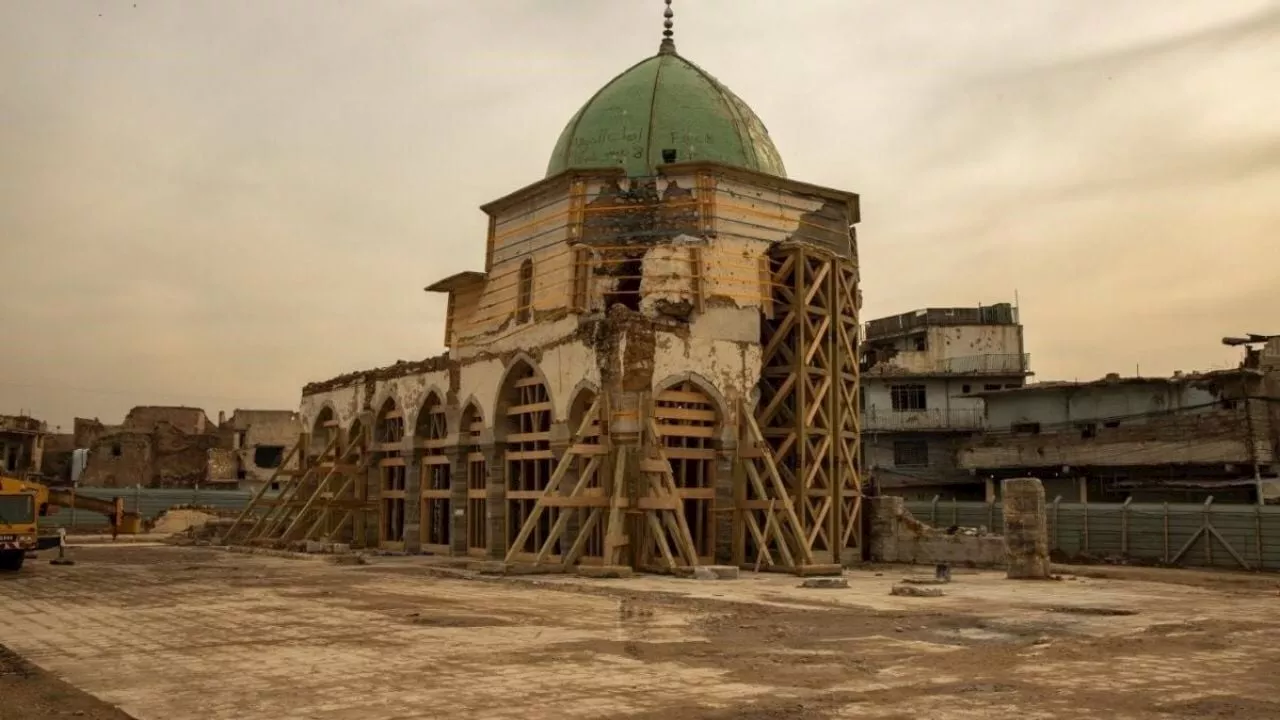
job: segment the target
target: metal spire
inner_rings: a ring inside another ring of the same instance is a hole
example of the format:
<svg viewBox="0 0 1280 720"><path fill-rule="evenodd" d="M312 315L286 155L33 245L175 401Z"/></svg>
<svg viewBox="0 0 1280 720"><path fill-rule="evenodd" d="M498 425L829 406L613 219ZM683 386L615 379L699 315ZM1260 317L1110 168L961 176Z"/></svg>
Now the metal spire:
<svg viewBox="0 0 1280 720"><path fill-rule="evenodd" d="M665 0L666 7L664 11L664 24L663 39L660 45L659 53L676 53L673 37L673 19L674 14L671 7L672 0Z"/></svg>

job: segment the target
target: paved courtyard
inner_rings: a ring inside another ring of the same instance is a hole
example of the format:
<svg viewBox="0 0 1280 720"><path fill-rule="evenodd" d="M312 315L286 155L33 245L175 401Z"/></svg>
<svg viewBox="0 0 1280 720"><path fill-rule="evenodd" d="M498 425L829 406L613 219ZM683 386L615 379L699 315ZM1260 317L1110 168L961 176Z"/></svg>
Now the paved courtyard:
<svg viewBox="0 0 1280 720"><path fill-rule="evenodd" d="M0 576L0 645L139 720L475 718L881 718L1164 719L1182 717L1277 718L1274 673L1280 663L1280 594L1268 579L1189 585L1087 577L1035 584L1005 581L999 573L960 573L941 598L892 597L888 589L911 568L852 572L849 590L801 589L793 577L761 575L716 582L652 577L605 581L560 577L493 579L443 577L422 558L376 558L364 566L226 553L215 549L120 546L81 549L72 568L36 562L17 576Z"/></svg>

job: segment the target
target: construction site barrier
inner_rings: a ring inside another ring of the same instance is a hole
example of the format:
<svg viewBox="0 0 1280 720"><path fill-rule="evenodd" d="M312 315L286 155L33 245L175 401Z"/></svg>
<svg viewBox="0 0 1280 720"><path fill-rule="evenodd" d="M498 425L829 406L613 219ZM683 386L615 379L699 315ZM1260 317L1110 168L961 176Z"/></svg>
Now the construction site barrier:
<svg viewBox="0 0 1280 720"><path fill-rule="evenodd" d="M1203 503L1067 503L1057 497L1046 504L1049 546L1052 557L1063 562L1093 562L1199 568L1280 572L1280 507L1214 503L1211 497ZM1003 513L1001 503L945 501L936 498L932 501L908 501L905 506L916 518L936 527L984 527L995 534L1003 534Z"/></svg>

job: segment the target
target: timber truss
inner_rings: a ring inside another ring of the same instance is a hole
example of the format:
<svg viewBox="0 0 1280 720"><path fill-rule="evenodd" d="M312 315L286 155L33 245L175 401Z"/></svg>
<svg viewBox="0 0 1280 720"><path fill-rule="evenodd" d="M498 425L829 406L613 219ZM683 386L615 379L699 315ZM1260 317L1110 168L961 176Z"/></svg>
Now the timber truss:
<svg viewBox="0 0 1280 720"><path fill-rule="evenodd" d="M857 268L849 260L805 244L778 245L767 258L770 293L762 325L763 353L759 400L753 412L745 407L740 414L739 460L749 482L737 484L739 517L735 553L738 564L751 562L802 573L823 570L861 555L861 494L858 402L859 376L856 348L858 317Z"/></svg>
<svg viewBox="0 0 1280 720"><path fill-rule="evenodd" d="M358 435L343 444L335 432L317 458L308 458L310 435L304 433L269 480L258 491L222 537L222 543L280 546L302 541L345 542L356 548L364 545L362 530L367 513L378 511L368 498L367 474L372 454L364 451L363 438ZM298 460L296 469L283 470L294 457ZM278 492L272 494L271 488L278 485Z"/></svg>
<svg viewBox="0 0 1280 720"><path fill-rule="evenodd" d="M699 559L670 462L665 455L660 427L650 416L645 422L637 445L624 445L612 442L607 432L599 431L599 442L586 442L593 435L593 426L603 426L604 402L598 398L584 415L566 452L561 456L546 487L508 548L507 563L530 563L535 566L560 565L567 569L579 563L611 566L628 565L652 570L679 572L699 565ZM576 537L569 537L570 520L578 513ZM544 514L553 518L548 532L541 531ZM599 556L586 554L589 546L598 546ZM603 531L603 543L590 542ZM567 551L557 554L556 549L567 546ZM528 544L534 536L539 542Z"/></svg>

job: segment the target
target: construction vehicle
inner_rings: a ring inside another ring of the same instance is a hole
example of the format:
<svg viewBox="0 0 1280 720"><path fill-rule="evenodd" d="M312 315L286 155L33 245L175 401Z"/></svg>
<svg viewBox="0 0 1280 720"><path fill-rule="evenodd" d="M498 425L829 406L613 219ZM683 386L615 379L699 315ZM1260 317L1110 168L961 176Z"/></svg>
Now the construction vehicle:
<svg viewBox="0 0 1280 720"><path fill-rule="evenodd" d="M0 474L0 571L18 571L29 553L58 546L61 542L60 536L40 533L39 518L58 512L58 508L76 508L99 513L107 517L114 535L120 533L135 534L141 531L142 523L138 512L125 512L123 499L105 500L79 495L72 489L52 488L39 482Z"/></svg>

